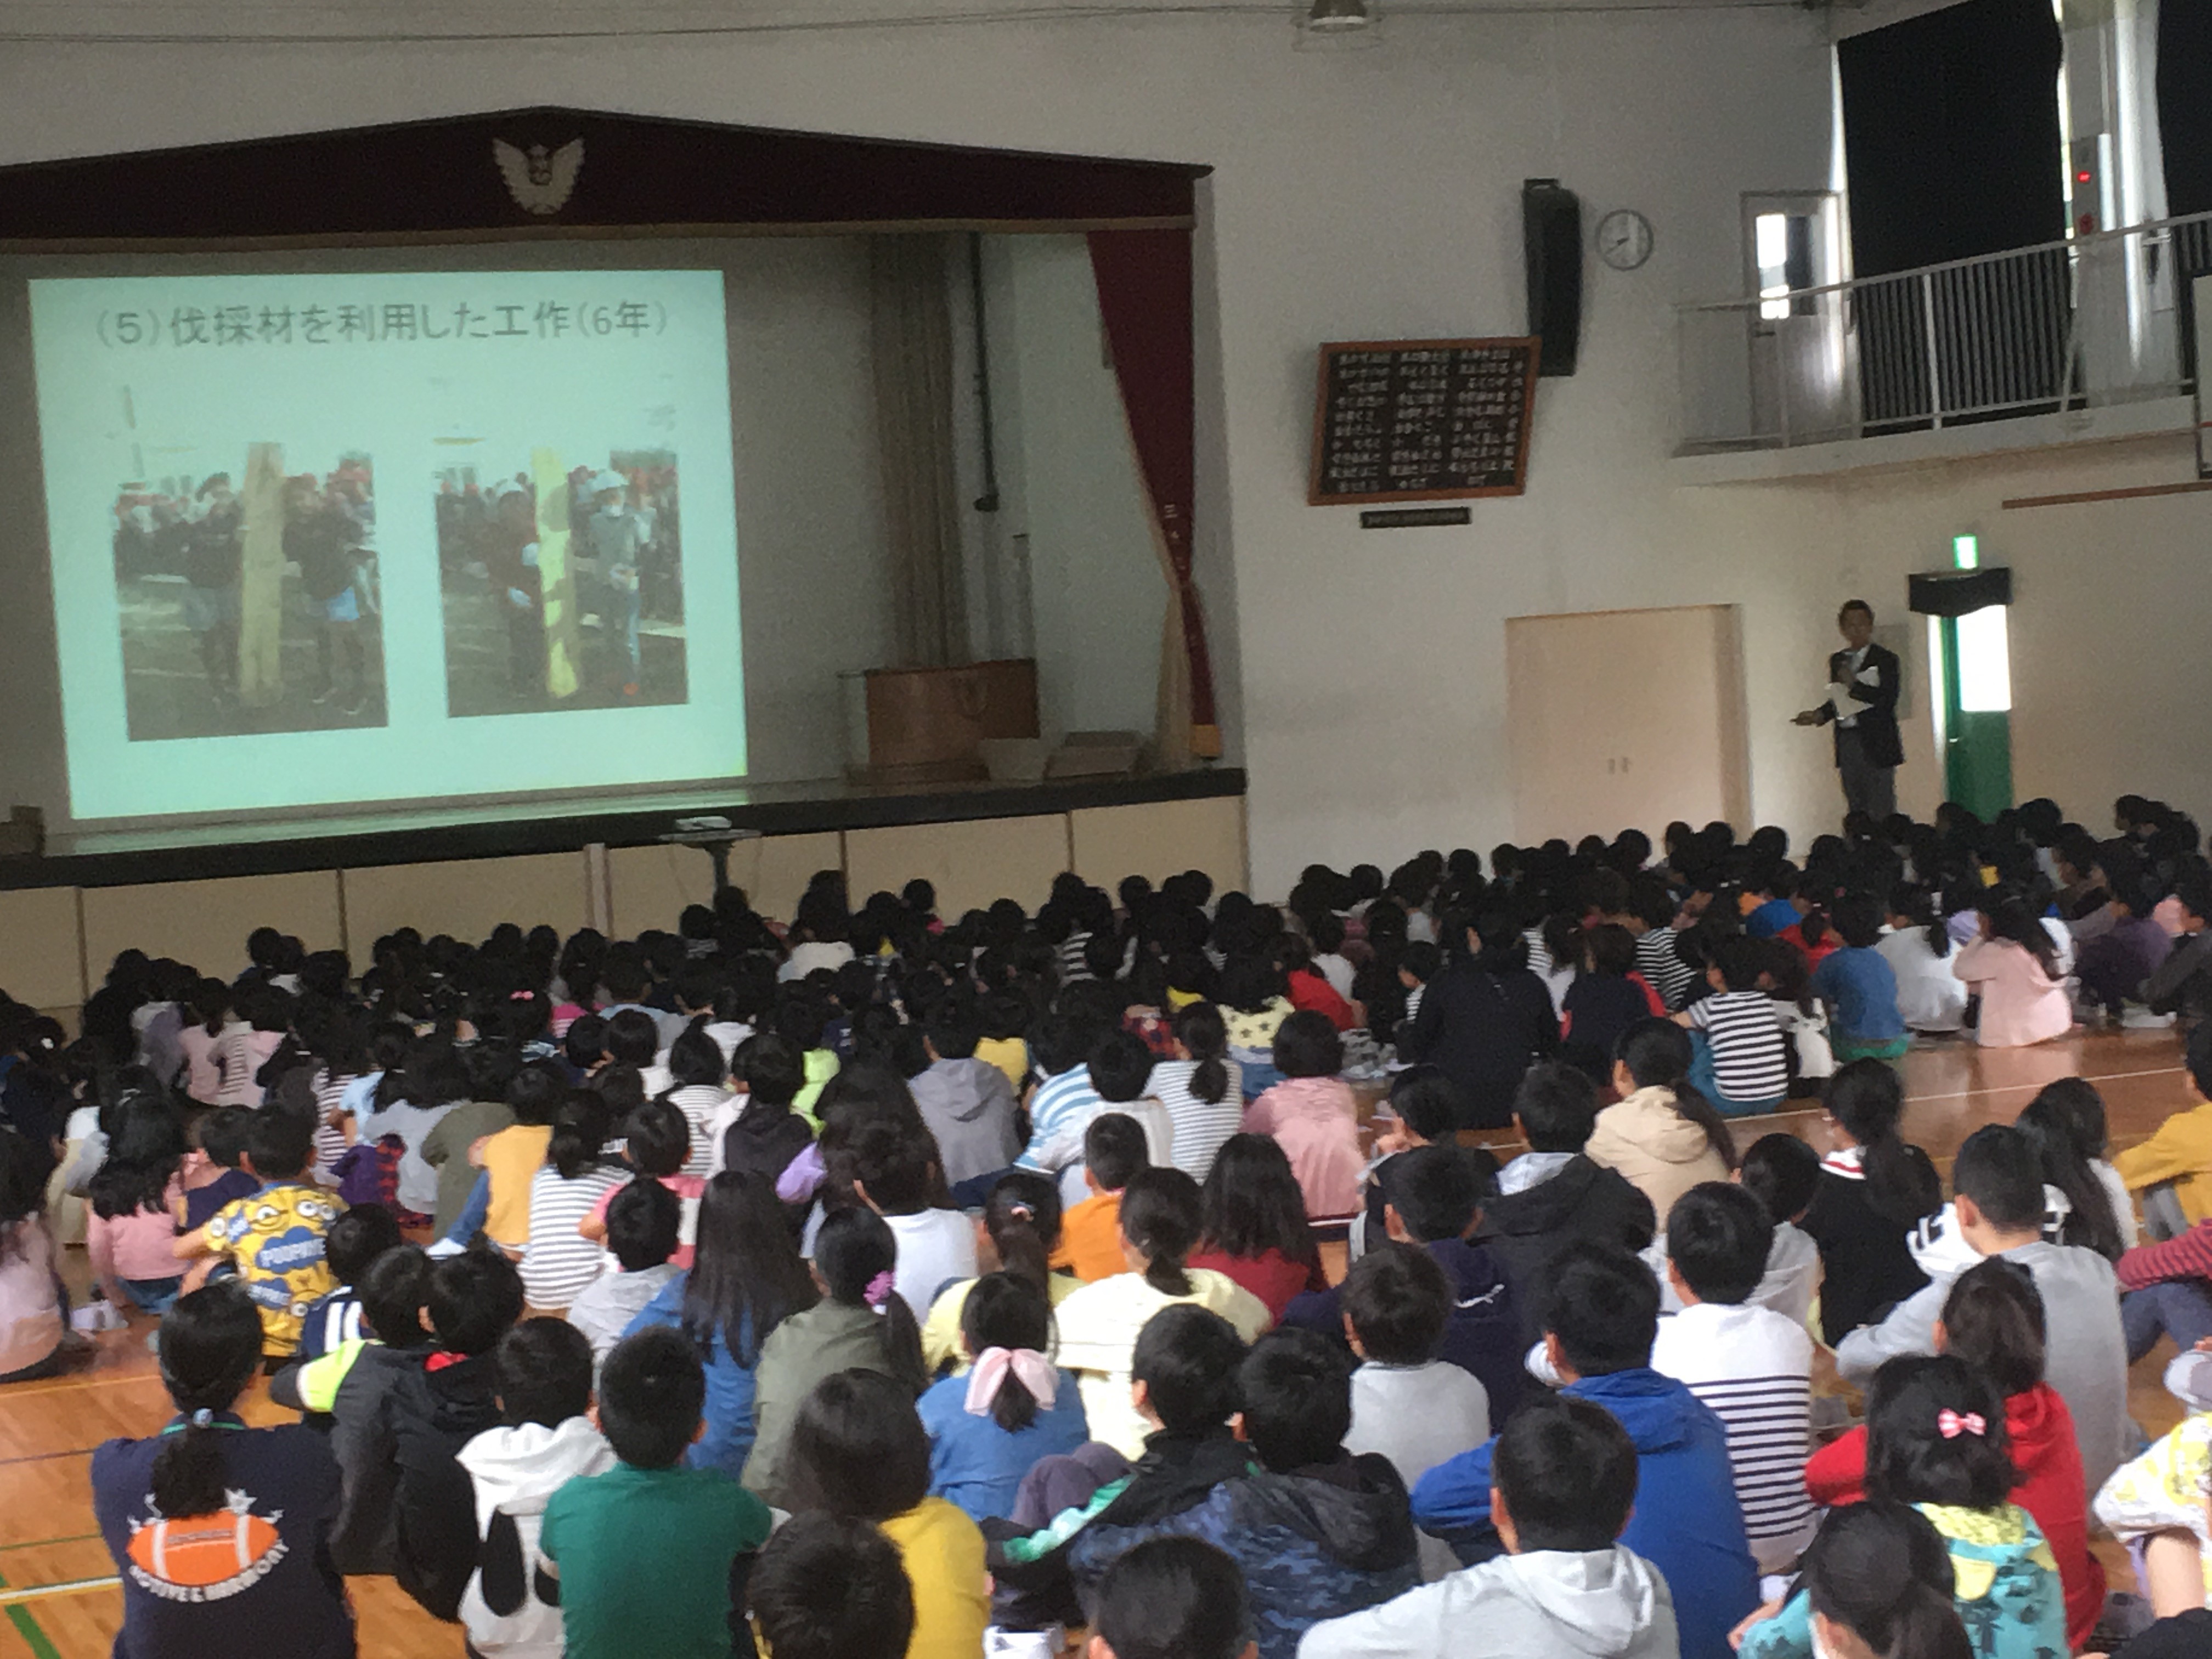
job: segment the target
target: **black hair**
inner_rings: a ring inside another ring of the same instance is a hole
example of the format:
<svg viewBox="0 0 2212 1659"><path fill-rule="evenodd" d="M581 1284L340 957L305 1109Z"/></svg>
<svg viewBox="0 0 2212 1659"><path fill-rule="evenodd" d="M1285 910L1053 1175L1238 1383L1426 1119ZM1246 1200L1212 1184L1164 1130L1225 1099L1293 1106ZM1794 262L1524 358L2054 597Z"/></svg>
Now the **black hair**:
<svg viewBox="0 0 2212 1659"><path fill-rule="evenodd" d="M874 1116L859 1124L839 1158L852 1181L865 1185L868 1201L885 1214L912 1214L929 1207L936 1188L935 1161L938 1149L933 1137L924 1125L912 1119Z"/></svg>
<svg viewBox="0 0 2212 1659"><path fill-rule="evenodd" d="M1710 1147L1732 1171L1740 1162L1728 1121L1688 1081L1693 1048L1687 1030L1670 1019L1648 1018L1632 1024L1622 1034L1615 1047L1615 1058L1627 1071L1638 1089L1663 1088L1672 1096L1675 1112L1704 1130Z"/></svg>
<svg viewBox="0 0 2212 1659"><path fill-rule="evenodd" d="M719 1044L705 1032L706 1018L702 1016L689 1024L677 1036L670 1048L668 1066L672 1081L671 1090L691 1086L720 1087L726 1080L729 1069ZM617 1015L617 1023L624 1017Z"/></svg>
<svg viewBox="0 0 2212 1659"><path fill-rule="evenodd" d="M153 1462L149 1480L151 1505L163 1517L173 1520L217 1514L223 1510L227 1486L222 1431L199 1414L228 1412L261 1366L264 1334L260 1315L239 1280L218 1281L181 1297L164 1316L160 1331L159 1367L164 1386L186 1424L167 1436Z"/></svg>
<svg viewBox="0 0 2212 1659"><path fill-rule="evenodd" d="M376 1257L356 1285L368 1330L387 1346L398 1350L417 1346L428 1339L421 1323L421 1311L425 1304L431 1260L420 1246L404 1243Z"/></svg>
<svg viewBox="0 0 2212 1659"><path fill-rule="evenodd" d="M1585 1072L1562 1061L1543 1061L1529 1066L1516 1087L1513 1108L1533 1152L1580 1153L1593 1132L1599 1106L1595 1086Z"/></svg>
<svg viewBox="0 0 2212 1659"><path fill-rule="evenodd" d="M1326 1016L1311 1010L1297 1010L1285 1018L1277 1030L1271 1054L1274 1066L1285 1077L1292 1079L1334 1077L1343 1068L1343 1043L1336 1030Z"/></svg>
<svg viewBox="0 0 2212 1659"><path fill-rule="evenodd" d="M2004 1401L1995 1383L1959 1356L1901 1356L1887 1361L1873 1377L1867 1399L1867 1495L1906 1504L1929 1504L1987 1511L2004 1504L2019 1476L2011 1457Z"/></svg>
<svg viewBox="0 0 2212 1659"><path fill-rule="evenodd" d="M1801 1562L1799 1582L1808 1592L1812 1611L1846 1628L1883 1659L1972 1659L1976 1650L1956 1608L1954 1571L1948 1544L1929 1520L1909 1504L1872 1498L1831 1510Z"/></svg>
<svg viewBox="0 0 2212 1659"><path fill-rule="evenodd" d="M897 1255L896 1237L883 1218L869 1208L855 1207L834 1212L825 1218L817 1237L815 1265L830 1299L849 1308L870 1308L883 1316L885 1362L911 1397L920 1394L928 1381L921 1359L919 1331L914 1314L896 1289L884 1288L895 1270Z"/></svg>
<svg viewBox="0 0 2212 1659"><path fill-rule="evenodd" d="M983 1035L981 1019L972 1002L947 999L939 1004L927 1018L924 1028L930 1045L940 1059L971 1059Z"/></svg>
<svg viewBox="0 0 2212 1659"><path fill-rule="evenodd" d="M1048 1288L1049 1258L1062 1233L1062 1206L1057 1182L1039 1172L1016 1170L1003 1176L994 1184L983 1208L982 1219L1003 1270L1030 1279L1040 1289Z"/></svg>
<svg viewBox="0 0 2212 1659"><path fill-rule="evenodd" d="M523 1321L502 1336L495 1352L494 1369L501 1415L509 1427L534 1423L552 1429L570 1419L582 1416L590 1406L594 1376L592 1343L573 1325L559 1317L542 1316Z"/></svg>
<svg viewBox="0 0 2212 1659"><path fill-rule="evenodd" d="M1132 1348L1131 1381L1146 1384L1149 1408L1168 1431L1188 1436L1221 1428L1237 1408L1237 1371L1247 1349L1233 1327L1222 1316L1193 1304L1176 1304L1160 1310L1145 1322Z"/></svg>
<svg viewBox="0 0 2212 1659"><path fill-rule="evenodd" d="M1439 1141L1451 1135L1467 1113L1464 1094L1440 1066L1417 1064L1398 1073L1389 1086L1387 1099L1390 1110L1410 1132L1425 1141Z"/></svg>
<svg viewBox="0 0 2212 1659"><path fill-rule="evenodd" d="M514 1264L495 1249L473 1249L432 1263L426 1279L423 1304L438 1340L447 1350L472 1357L489 1352L521 1316L526 1300L521 1279Z"/></svg>
<svg viewBox="0 0 2212 1659"><path fill-rule="evenodd" d="M680 1243L682 1204L674 1194L659 1180L648 1176L630 1182L615 1193L605 1211L606 1245L624 1272L641 1272L666 1263Z"/></svg>
<svg viewBox="0 0 2212 1659"><path fill-rule="evenodd" d="M1281 1474L1334 1461L1352 1424L1351 1367L1341 1346L1314 1331L1285 1326L1262 1335L1251 1346L1238 1370L1237 1386L1243 1418L1243 1436L1266 1468Z"/></svg>
<svg viewBox="0 0 2212 1659"><path fill-rule="evenodd" d="M1053 1333L1052 1310L1047 1292L1026 1278L1003 1271L977 1278L969 1291L961 1312L961 1335L971 1357L978 1357L992 1347L1049 1354ZM991 1404L992 1416L1000 1428L1017 1433L1035 1422L1039 1403L1020 1379L1010 1373Z"/></svg>
<svg viewBox="0 0 2212 1659"><path fill-rule="evenodd" d="M1153 1536L1117 1556L1098 1583L1091 1624L1095 1632L1118 1659L1237 1659L1249 1643L1251 1623L1243 1573L1234 1559L1211 1544L1193 1537Z"/></svg>
<svg viewBox="0 0 2212 1659"><path fill-rule="evenodd" d="M1562 1358L1581 1376L1607 1375L1647 1365L1656 1334L1660 1300L1656 1281L1643 1262L1622 1247L1583 1240L1565 1244L1553 1261L1545 1301L1542 1328L1557 1340Z"/></svg>
<svg viewBox="0 0 2212 1659"><path fill-rule="evenodd" d="M1101 1193L1118 1192L1127 1186L1129 1177L1149 1163L1148 1145L1144 1127L1135 1118L1122 1113L1109 1111L1094 1117L1085 1131L1083 1145L1085 1165Z"/></svg>
<svg viewBox="0 0 2212 1659"><path fill-rule="evenodd" d="M2070 1207L2060 1236L2063 1243L2087 1248L2117 1262L2126 1244L2109 1191L2091 1163L2102 1156L2106 1145L2105 1114L2101 1099L2093 1085L2081 1078L2066 1078L2047 1085L2021 1112L2014 1125L2037 1152L2044 1181L2063 1193Z"/></svg>
<svg viewBox="0 0 2212 1659"><path fill-rule="evenodd" d="M272 1103L253 1112L247 1130L246 1153L252 1160L255 1176L265 1182L297 1181L313 1156L314 1124L312 1115L288 1109Z"/></svg>
<svg viewBox="0 0 2212 1659"><path fill-rule="evenodd" d="M1389 1160L1382 1170L1383 1198L1415 1242L1426 1244L1464 1237L1479 1213L1483 1182L1473 1161L1456 1145L1415 1147Z"/></svg>
<svg viewBox="0 0 2212 1659"><path fill-rule="evenodd" d="M1954 1162L1953 1187L1955 1195L1971 1199L1992 1225L2008 1231L2041 1230L2045 1209L2042 1165L2033 1141L2015 1127L1991 1124L1977 1130L1960 1144Z"/></svg>
<svg viewBox="0 0 2212 1659"><path fill-rule="evenodd" d="M1731 1305L1747 1303L1759 1287L1772 1245L1775 1224L1757 1197L1740 1185L1710 1181L1692 1187L1677 1199L1665 1223L1668 1259L1691 1291L1702 1302Z"/></svg>
<svg viewBox="0 0 2212 1659"><path fill-rule="evenodd" d="M1186 1261L1201 1237L1203 1209L1200 1186L1188 1173L1173 1167L1150 1166L1133 1173L1124 1189L1118 1215L1122 1237L1148 1259L1143 1277L1154 1289L1170 1296L1189 1296L1194 1287L1185 1271Z"/></svg>
<svg viewBox="0 0 2212 1659"><path fill-rule="evenodd" d="M749 1370L757 1364L762 1344L784 1317L814 1305L819 1296L794 1241L782 1206L768 1179L755 1172L726 1170L708 1181L698 1212L693 1266L685 1280L680 1326L704 1356L719 1342L739 1365Z"/></svg>
<svg viewBox="0 0 2212 1659"><path fill-rule="evenodd" d="M564 1181L573 1181L602 1164L601 1152L608 1138L611 1119L606 1101L589 1088L573 1091L556 1115L547 1152L547 1161Z"/></svg>
<svg viewBox="0 0 2212 1659"><path fill-rule="evenodd" d="M110 1138L106 1157L88 1182L87 1194L94 1215L111 1219L143 1211L163 1211L168 1185L176 1174L187 1149L187 1137L169 1103L155 1094L127 1094L116 1102L116 1121Z"/></svg>
<svg viewBox="0 0 2212 1659"><path fill-rule="evenodd" d="M1862 1167L1868 1200L1878 1215L1907 1226L1942 1208L1942 1188L1929 1163L1899 1139L1899 1127L1904 1108L1903 1082L1893 1067L1879 1059L1853 1060L1838 1068L1826 1086L1823 1100L1826 1110L1863 1151Z"/></svg>
<svg viewBox="0 0 2212 1659"><path fill-rule="evenodd" d="M1413 1367L1432 1360L1449 1325L1455 1298L1449 1279L1427 1251L1416 1246L1386 1241L1370 1246L1351 1267L1341 1285L1340 1304L1368 1359L1384 1365Z"/></svg>
<svg viewBox="0 0 2212 1659"><path fill-rule="evenodd" d="M1103 1100L1116 1103L1137 1100L1144 1095L1154 1064L1152 1054L1141 1038L1128 1031L1116 1031L1104 1038L1092 1048L1088 1060L1092 1085Z"/></svg>
<svg viewBox="0 0 2212 1659"><path fill-rule="evenodd" d="M1218 1104L1227 1095L1231 1081L1226 1062L1227 1047L1226 1024L1218 1006L1209 1000L1185 1006L1172 1022L1176 1039L1196 1064L1187 1087L1193 1098L1205 1104Z"/></svg>
<svg viewBox="0 0 2212 1659"><path fill-rule="evenodd" d="M521 1066L506 1085L505 1098L519 1123L532 1126L550 1125L569 1091L568 1080L561 1067L552 1060L533 1060Z"/></svg>
<svg viewBox="0 0 2212 1659"><path fill-rule="evenodd" d="M780 1659L887 1659L908 1651L915 1620L912 1586L898 1550L872 1522L815 1511L791 1516L762 1547L746 1583L750 1616L768 1650Z"/></svg>
<svg viewBox="0 0 2212 1659"><path fill-rule="evenodd" d="M389 1250L398 1249L404 1242L396 1218L389 1208L380 1203L366 1202L348 1208L331 1223L326 1235L325 1250L326 1263L339 1285L357 1287L375 1260Z"/></svg>
<svg viewBox="0 0 2212 1659"><path fill-rule="evenodd" d="M586 1012L572 1021L562 1036L562 1053L567 1061L578 1071L588 1071L605 1057L607 1021L599 1014Z"/></svg>
<svg viewBox="0 0 2212 1659"><path fill-rule="evenodd" d="M931 1442L915 1408L914 1393L899 1380L872 1370L847 1369L821 1379L799 1406L790 1431L787 1481L795 1510L813 1510L881 1522L908 1512L929 1494Z"/></svg>
<svg viewBox="0 0 2212 1659"><path fill-rule="evenodd" d="M1856 890L1844 893L1832 908L1831 913L1836 929L1847 945L1855 948L1871 948L1879 941L1882 922L1881 907L1871 894Z"/></svg>
<svg viewBox="0 0 2212 1659"><path fill-rule="evenodd" d="M605 1052L613 1062L643 1068L653 1065L659 1052L659 1029L652 1017L638 1008L623 1007L605 1018Z"/></svg>
<svg viewBox="0 0 2212 1659"><path fill-rule="evenodd" d="M1996 1255L1984 1259L1954 1279L1941 1315L1947 1337L1945 1351L1974 1366L2007 1397L2028 1392L2044 1379L2047 1351L2045 1307L2031 1273L2018 1263Z"/></svg>
<svg viewBox="0 0 2212 1659"><path fill-rule="evenodd" d="M1237 1260L1258 1257L1272 1248L1289 1261L1318 1271L1319 1255L1297 1176L1279 1143L1268 1134L1237 1133L1223 1143L1201 1187L1201 1236L1209 1249Z"/></svg>
<svg viewBox="0 0 2212 1659"><path fill-rule="evenodd" d="M1634 1444L1619 1421L1599 1403L1570 1395L1542 1395L1516 1412L1498 1437L1492 1458L1492 1479L1502 1497L1521 1553L1547 1551L1588 1553L1611 1550L1627 1523L1638 1489L1638 1462Z"/></svg>
<svg viewBox="0 0 2212 1659"><path fill-rule="evenodd" d="M655 1326L622 1340L609 1354L599 1380L597 1396L599 1425L618 1458L624 1463L646 1468L673 1468L697 1434L705 1401L705 1372L695 1346L674 1329Z"/></svg>
<svg viewBox="0 0 2212 1659"><path fill-rule="evenodd" d="M690 1154L691 1141L690 1121L681 1109L664 1097L644 1102L630 1114L623 1127L626 1156L630 1164L643 1176L670 1176L682 1171Z"/></svg>
<svg viewBox="0 0 2212 1659"><path fill-rule="evenodd" d="M761 1032L746 1041L738 1050L732 1072L746 1084L749 1111L753 1105L788 1109L805 1085L805 1054L799 1047L776 1032Z"/></svg>
<svg viewBox="0 0 2212 1659"><path fill-rule="evenodd" d="M1770 1218L1777 1224L1791 1221L1808 1209L1817 1194L1820 1172L1820 1157L1808 1143L1794 1135L1777 1131L1759 1138L1743 1154L1741 1172L1741 1186L1759 1200Z"/></svg>
<svg viewBox="0 0 2212 1659"><path fill-rule="evenodd" d="M242 1107L224 1106L201 1115L195 1126L199 1145L212 1163L227 1169L237 1170L246 1150L246 1136L255 1114Z"/></svg>

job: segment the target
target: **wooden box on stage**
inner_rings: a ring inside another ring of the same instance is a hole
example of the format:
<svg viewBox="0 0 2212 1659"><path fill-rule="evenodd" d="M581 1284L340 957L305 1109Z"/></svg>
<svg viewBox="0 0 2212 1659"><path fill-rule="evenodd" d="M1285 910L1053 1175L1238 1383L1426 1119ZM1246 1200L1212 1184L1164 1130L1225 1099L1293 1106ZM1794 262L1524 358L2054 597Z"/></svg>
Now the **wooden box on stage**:
<svg viewBox="0 0 2212 1659"><path fill-rule="evenodd" d="M981 745L986 739L1039 737L1037 676L1035 659L1019 658L944 668L872 670L861 677L865 750L855 734L854 750L866 754L866 763L848 765L848 773L858 781L897 783L981 780L988 775Z"/></svg>

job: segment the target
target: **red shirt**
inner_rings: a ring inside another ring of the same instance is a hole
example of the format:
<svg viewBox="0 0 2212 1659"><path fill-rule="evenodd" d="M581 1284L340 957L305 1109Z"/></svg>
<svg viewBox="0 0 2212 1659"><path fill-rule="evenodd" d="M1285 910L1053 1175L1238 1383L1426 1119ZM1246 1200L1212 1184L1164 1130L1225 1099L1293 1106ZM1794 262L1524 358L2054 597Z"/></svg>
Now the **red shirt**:
<svg viewBox="0 0 2212 1659"><path fill-rule="evenodd" d="M1188 1258L1189 1267L1208 1268L1224 1273L1267 1305L1273 1321L1279 1322L1285 1308L1295 1297L1308 1291L1327 1290L1328 1282L1317 1261L1310 1269L1272 1248L1255 1257L1233 1257L1216 1250L1203 1250Z"/></svg>
<svg viewBox="0 0 2212 1659"><path fill-rule="evenodd" d="M1322 975L1307 969L1287 975L1287 996L1294 1009L1321 1012L1340 1033L1352 1029L1356 1022L1352 1006L1334 989Z"/></svg>
<svg viewBox="0 0 2212 1659"><path fill-rule="evenodd" d="M2106 1587L2103 1567L2088 1551L2087 1498L2073 1420L2063 1398L2045 1382L2030 1390L2008 1398L2006 1404L2011 1455L2021 1478L2010 1497L2033 1516L2051 1546L2063 1580L2069 1644L2077 1650L2086 1645L2104 1607ZM1868 1434L1861 1425L1813 1455L1806 1467L1806 1487L1813 1500L1825 1508L1863 1499Z"/></svg>

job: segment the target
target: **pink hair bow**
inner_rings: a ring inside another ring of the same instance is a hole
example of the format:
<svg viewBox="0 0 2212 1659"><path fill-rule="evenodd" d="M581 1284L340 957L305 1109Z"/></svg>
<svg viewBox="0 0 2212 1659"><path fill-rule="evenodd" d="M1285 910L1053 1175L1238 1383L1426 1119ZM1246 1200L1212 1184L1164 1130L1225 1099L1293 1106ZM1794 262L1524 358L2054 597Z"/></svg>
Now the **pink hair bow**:
<svg viewBox="0 0 2212 1659"><path fill-rule="evenodd" d="M1938 1419L1939 1431L1944 1439L1952 1440L1965 1433L1978 1437L1984 1436L1986 1431L1986 1422L1980 1414L1970 1413L1962 1414L1946 1409L1940 1413Z"/></svg>
<svg viewBox="0 0 2212 1659"><path fill-rule="evenodd" d="M1032 1350L1012 1350L991 1346L975 1360L964 1404L968 1414L986 1415L1010 1376L1021 1383L1034 1398L1040 1408L1050 1409L1058 1387L1055 1368L1042 1353Z"/></svg>
<svg viewBox="0 0 2212 1659"><path fill-rule="evenodd" d="M869 1307L879 1312L883 1310L895 1287L894 1273L886 1269L878 1274L869 1281L864 1291L864 1300Z"/></svg>

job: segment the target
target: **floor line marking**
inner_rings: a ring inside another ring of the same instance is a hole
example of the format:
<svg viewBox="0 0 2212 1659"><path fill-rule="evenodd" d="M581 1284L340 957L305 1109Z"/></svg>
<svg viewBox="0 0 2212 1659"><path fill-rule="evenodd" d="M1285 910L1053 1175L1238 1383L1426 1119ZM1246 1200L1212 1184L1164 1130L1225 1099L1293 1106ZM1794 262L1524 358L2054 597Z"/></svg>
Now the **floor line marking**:
<svg viewBox="0 0 2212 1659"><path fill-rule="evenodd" d="M1973 1098L1978 1097L2027 1091L2039 1091L2047 1086L2049 1083L2022 1083L2012 1085L1993 1085L1954 1092L1907 1096L1905 1103L1907 1107L1922 1103ZM2107 1073L2094 1077L2081 1076L2081 1079L2094 1085L2106 1082L2182 1073L2186 1067L2175 1066L2126 1073Z"/></svg>
<svg viewBox="0 0 2212 1659"><path fill-rule="evenodd" d="M0 1607L13 1607L22 1602L59 1595L84 1593L118 1587L121 1580L116 1575L0 1591Z"/></svg>
<svg viewBox="0 0 2212 1659"><path fill-rule="evenodd" d="M80 1541L88 1541L101 1538L102 1534L95 1533L68 1535L61 1537L11 1544L0 1545L0 1552L3 1552L52 1547Z"/></svg>

